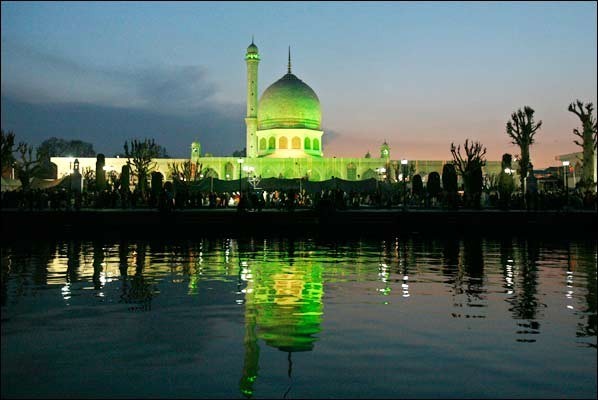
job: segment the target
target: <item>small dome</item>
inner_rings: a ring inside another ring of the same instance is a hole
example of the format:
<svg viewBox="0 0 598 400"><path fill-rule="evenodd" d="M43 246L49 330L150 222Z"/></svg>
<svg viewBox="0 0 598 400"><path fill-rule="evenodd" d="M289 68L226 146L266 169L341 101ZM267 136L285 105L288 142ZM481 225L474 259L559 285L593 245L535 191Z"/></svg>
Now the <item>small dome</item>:
<svg viewBox="0 0 598 400"><path fill-rule="evenodd" d="M247 54L258 54L258 48L253 42L248 46L247 50Z"/></svg>
<svg viewBox="0 0 598 400"><path fill-rule="evenodd" d="M319 99L313 89L291 73L287 74L267 88L259 100L258 117L258 130L282 128L291 128L319 130L321 125L321 112Z"/></svg>

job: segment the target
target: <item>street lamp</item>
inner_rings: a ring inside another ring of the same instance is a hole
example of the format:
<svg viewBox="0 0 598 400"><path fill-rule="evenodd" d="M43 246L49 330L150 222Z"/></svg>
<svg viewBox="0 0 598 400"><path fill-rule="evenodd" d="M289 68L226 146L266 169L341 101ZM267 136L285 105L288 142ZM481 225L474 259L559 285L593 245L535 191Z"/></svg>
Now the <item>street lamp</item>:
<svg viewBox="0 0 598 400"><path fill-rule="evenodd" d="M241 180L242 166L243 162L244 164L244 159L240 158L239 157L237 161L239 165L239 196L241 196L242 186Z"/></svg>
<svg viewBox="0 0 598 400"><path fill-rule="evenodd" d="M564 179L565 193L566 203L564 204L568 205L568 168L570 164L570 162L568 161L562 161L562 163L564 171Z"/></svg>
<svg viewBox="0 0 598 400"><path fill-rule="evenodd" d="M403 159L401 160L402 170L403 192L403 208L406 209L406 187L405 178L406 172L405 170L408 163L408 161L407 159Z"/></svg>

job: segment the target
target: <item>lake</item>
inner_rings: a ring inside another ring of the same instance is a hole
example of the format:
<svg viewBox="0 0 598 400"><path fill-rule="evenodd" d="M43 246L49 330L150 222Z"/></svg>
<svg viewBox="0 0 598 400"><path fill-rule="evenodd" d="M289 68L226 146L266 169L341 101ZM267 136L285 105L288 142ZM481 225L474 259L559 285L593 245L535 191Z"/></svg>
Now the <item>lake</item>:
<svg viewBox="0 0 598 400"><path fill-rule="evenodd" d="M356 240L269 238L203 238L150 241L95 241L51 240L2 242L1 397L104 398L501 398L595 398L597 393L596 240L553 241L511 237L506 239L460 238L443 239L409 236Z"/></svg>

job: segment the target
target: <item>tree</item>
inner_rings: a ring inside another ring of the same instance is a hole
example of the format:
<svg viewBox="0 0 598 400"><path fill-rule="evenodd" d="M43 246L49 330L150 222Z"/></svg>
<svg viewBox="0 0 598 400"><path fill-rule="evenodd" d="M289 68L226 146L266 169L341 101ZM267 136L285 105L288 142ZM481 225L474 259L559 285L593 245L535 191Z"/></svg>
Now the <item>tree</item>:
<svg viewBox="0 0 598 400"><path fill-rule="evenodd" d="M435 172L431 172L428 176L428 180L426 188L431 198L437 198L441 191L440 177L439 173L434 171Z"/></svg>
<svg viewBox="0 0 598 400"><path fill-rule="evenodd" d="M166 148L158 144L156 144L156 151L157 155L156 158L170 158L170 157L167 152Z"/></svg>
<svg viewBox="0 0 598 400"><path fill-rule="evenodd" d="M574 143L583 148L583 165L582 176L580 182L580 186L585 189L595 188L593 179L595 166L594 161L594 155L596 151L597 141L597 125L596 118L592 115L593 107L594 107L592 102L585 104L577 99L576 102L569 105L568 110L578 116L582 124L582 133L577 128L573 129L574 135L578 136L583 141L574 140Z"/></svg>
<svg viewBox="0 0 598 400"><path fill-rule="evenodd" d="M79 140L68 140L52 137L42 142L37 149L37 152L47 155L47 157L65 157L69 156L76 157L94 157L96 154L91 143L86 142Z"/></svg>
<svg viewBox="0 0 598 400"><path fill-rule="evenodd" d="M82 172L84 185L87 191L92 191L90 192L96 191L96 179L95 172L92 168L88 167L85 167Z"/></svg>
<svg viewBox="0 0 598 400"><path fill-rule="evenodd" d="M246 149L244 146L243 150L237 150L233 151L232 156L235 157L246 157Z"/></svg>
<svg viewBox="0 0 598 400"><path fill-rule="evenodd" d="M15 134L11 131L5 133L4 130L0 130L0 138L1 160L1 168L2 174L6 170L11 168L15 160L13 155L14 151L14 142Z"/></svg>
<svg viewBox="0 0 598 400"><path fill-rule="evenodd" d="M131 169L132 174L137 177L138 183L138 187L142 197L146 197L149 173L155 169L157 163L152 161L153 159L158 157L160 149L153 139L145 139L141 141L135 139L130 142L126 141L124 145L125 155L127 158L127 164Z"/></svg>
<svg viewBox="0 0 598 400"><path fill-rule="evenodd" d="M417 197L420 198L422 197L424 191L423 182L421 176L422 175L417 174L413 176L412 187L412 194Z"/></svg>
<svg viewBox="0 0 598 400"><path fill-rule="evenodd" d="M15 169L21 182L23 192L27 192L30 188L30 182L31 178L35 177L40 168L39 163L39 159L34 159L32 154L33 148L24 142L20 142L17 147L17 151L20 155L19 159L15 163Z"/></svg>
<svg viewBox="0 0 598 400"><path fill-rule="evenodd" d="M542 121L534 122L534 115L535 111L529 106L525 106L523 110L519 109L511 115L511 120L506 123L506 132L511 139L513 144L519 146L520 151L519 170L518 170L523 198L525 199L525 182L529 170L530 156L529 146L533 144L535 135L542 125Z"/></svg>
<svg viewBox="0 0 598 400"><path fill-rule="evenodd" d="M465 195L465 199L468 206L478 207L482 189L483 181L482 167L486 165L486 161L484 157L486 153L486 149L479 141L469 143L469 139L466 139L464 146L465 158L460 153L460 145L456 147L451 142L451 153L453 157L453 163L456 167L463 178Z"/></svg>
<svg viewBox="0 0 598 400"><path fill-rule="evenodd" d="M200 179L200 174L202 170L202 163L190 161L185 161L180 163L173 162L168 164L170 174L172 179L181 182L187 182L196 181Z"/></svg>

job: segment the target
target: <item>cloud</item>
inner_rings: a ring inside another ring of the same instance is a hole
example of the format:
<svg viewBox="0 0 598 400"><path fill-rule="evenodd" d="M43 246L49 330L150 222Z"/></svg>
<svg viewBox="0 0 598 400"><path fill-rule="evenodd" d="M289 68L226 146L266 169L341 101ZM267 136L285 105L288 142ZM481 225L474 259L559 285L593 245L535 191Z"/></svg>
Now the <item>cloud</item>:
<svg viewBox="0 0 598 400"><path fill-rule="evenodd" d="M209 80L207 69L201 66L150 66L134 69L123 69L89 66L3 38L2 43L2 71L1 88L3 96L30 103L74 103L145 110L179 115L191 113L212 102L216 91L216 85Z"/></svg>
<svg viewBox="0 0 598 400"><path fill-rule="evenodd" d="M324 133L322 137L322 145L325 146L331 143L338 138L342 136L340 133L334 130L330 129L330 130L325 127L322 128L322 129Z"/></svg>
<svg viewBox="0 0 598 400"><path fill-rule="evenodd" d="M165 147L171 157L189 157L191 142L198 140L202 145L203 150L218 155L230 155L233 151L244 147L245 130L243 117L244 107L239 105L205 107L192 114L183 116L169 115L148 110L103 106L80 103L29 103L2 96L1 101L1 112L0 117L2 129L15 131L17 141L24 141L37 147L43 140L54 136L70 140L77 139L92 143L96 152L112 155L122 151L124 142L131 139L154 138L157 143Z"/></svg>
<svg viewBox="0 0 598 400"><path fill-rule="evenodd" d="M31 48L2 38L1 87L1 122L3 130L14 130L18 141L25 141L35 146L52 136L68 139L77 139L92 143L96 151L111 155L122 151L125 140L151 138L166 148L171 157L189 157L191 141L199 140L204 150L215 155L229 155L235 150L244 148L244 104L224 104L213 101L217 86L209 80L207 69L201 66L158 66L124 70L87 66L68 59Z"/></svg>

